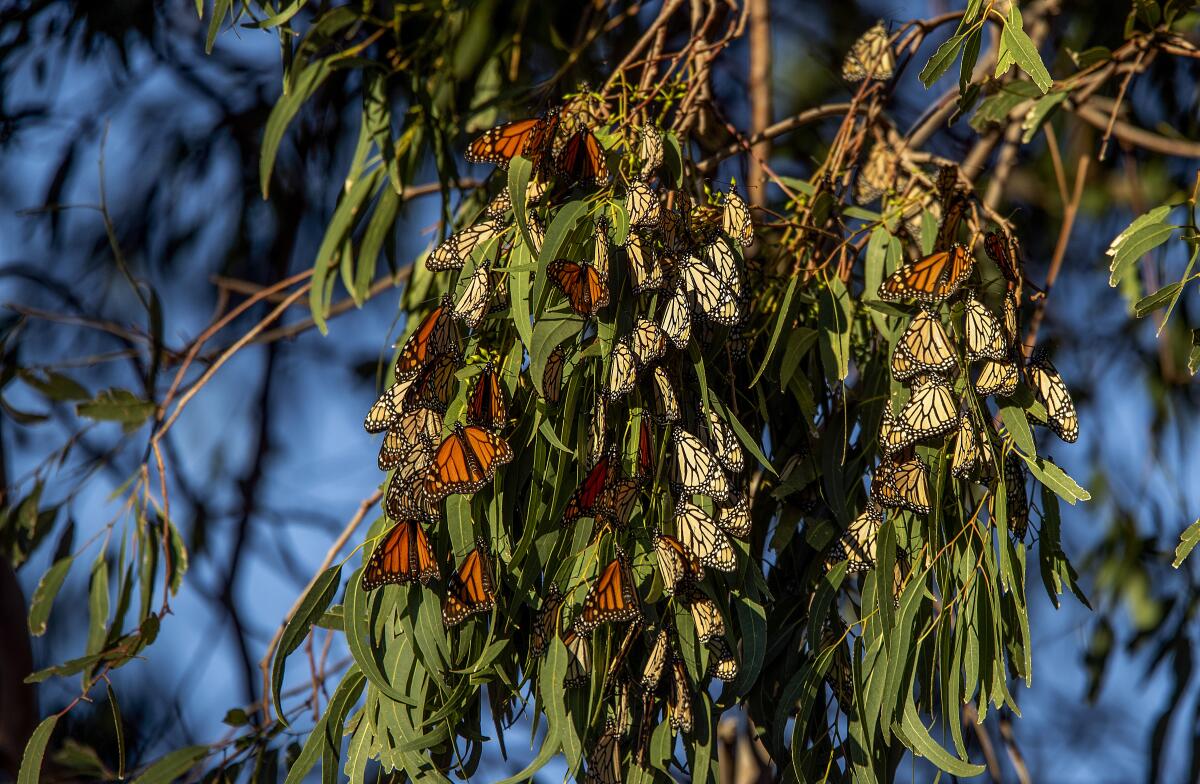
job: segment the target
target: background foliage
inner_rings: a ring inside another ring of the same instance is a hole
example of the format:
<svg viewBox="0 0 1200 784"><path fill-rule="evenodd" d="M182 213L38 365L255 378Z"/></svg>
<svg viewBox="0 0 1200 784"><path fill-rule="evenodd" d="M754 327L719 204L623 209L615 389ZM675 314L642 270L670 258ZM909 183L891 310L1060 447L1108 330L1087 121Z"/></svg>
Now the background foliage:
<svg viewBox="0 0 1200 784"><path fill-rule="evenodd" d="M675 176L692 199L744 181L761 225L750 268L749 359L719 362L720 340L697 366L769 462L747 475L757 526L741 562L767 568L743 568L721 593L743 672L736 682L697 700L700 729L674 750L689 772L720 757L710 716L733 705L779 771L836 772L844 765L884 778L924 769L905 747L951 772L1020 776L1027 764L1012 729L1015 678L1032 676L1038 614L1025 627L1024 551L982 524L953 559L962 573L912 579L893 608L889 568L874 571L835 604L848 622L879 615L851 635L855 708L835 705L819 680L840 650L820 640L820 616L852 581L824 569L822 551L862 506L885 389L888 343L905 313L862 302L904 247L929 241L928 229L906 236L896 219L850 202L854 168L870 150L863 128L904 143L906 162L931 178L939 159L960 161L978 199L981 227L1008 220L1025 244L1029 279L1048 293L1023 311L1025 328L1058 345L1055 356L1080 404L1085 437L1074 450L1039 441L1091 490L1087 516L1065 520L1059 549L1055 495L1034 489L1034 554L1052 600L1072 582L1068 552L1097 612L1086 621L1084 693L1096 698L1121 648L1143 652L1150 669L1169 664L1173 684L1156 711L1144 775L1154 781L1190 690L1190 571L1171 572L1172 548L1198 503L1188 485L1194 357L1195 50L1174 32L1193 28L1178 4L1137 3L1127 18L1084 19L1047 2L1012 9L979 5L914 26L891 25L901 52L897 80L850 91L835 75L842 54L874 17L831 19L818 77L764 98L745 44L756 17L715 5L700 15L669 1L663 8L382 8L207 8L201 30L184 15L130 5L99 13L35 3L5 12L4 83L64 84L73 63L105 58L111 70L92 106L65 106L15 88L5 109L10 184L31 166L51 174L11 199L38 258L5 260L14 288L5 343L5 551L30 596L25 634L60 635L36 680L67 675L51 710L7 712L5 757L13 771L32 725L31 766L49 745L49 769L111 776L155 762L143 775L166 780L190 769L271 779L294 760L363 772L374 750L357 700L396 712L393 647L353 643L363 598L335 567L377 519L377 492L323 538L336 543L304 592L276 583L294 622L282 629L247 614L261 590L246 564L271 542L270 524L327 521L267 487L292 471L272 468L306 389L292 377L300 364L339 361L337 317L402 286L402 311L420 310L446 282L419 275L421 245L405 231L437 220L442 236L480 208L459 153L474 131L558 101L586 80L604 87L639 41L683 52L655 107L684 150ZM543 557L525 565L500 552L501 610L446 638L435 617L421 626L459 665L435 700L414 706L433 733L399 747L401 768L471 766L505 701L528 673L551 684L566 662L559 646L540 664L523 656ZM176 592L193 580L230 630L245 700L226 715L227 738L154 737L156 706L118 698L117 672L139 655L154 662ZM578 767L604 694L596 687L568 714L553 695L546 704L551 737L534 731L535 744ZM311 685L293 677L278 722L269 705L272 651L296 651L288 671L301 669L305 646ZM257 389L243 426L223 436L230 454L196 450L206 426L247 401L244 388ZM390 355L379 329L357 348L364 379L383 379ZM54 160L20 161L15 151L69 116ZM277 35L284 78L243 54L250 36ZM313 328L332 333L297 359L280 346ZM434 603L417 601L422 589L385 589L384 605L406 596L418 622ZM1129 472L1127 431L1148 448L1141 472ZM921 546L884 534L880 561ZM104 126L122 101L138 104L125 129ZM1140 324L1106 302L1107 273ZM795 18L776 7L780 59ZM961 589L958 631L938 621ZM321 746L349 716L350 746ZM882 530L933 538L916 520ZM365 440L338 461L370 464ZM606 116L619 127L631 102L613 101ZM1133 402L1121 377L1134 374L1146 385ZM476 510L498 532L513 517L488 512ZM770 63L777 83L789 84L787 60ZM956 666L967 671L962 692L947 687ZM661 731L655 761L670 756L669 732ZM481 709L473 689L487 680L490 707ZM313 571L283 558L301 585ZM452 732L466 739L455 757L444 739ZM209 392L228 373L238 391ZM138 78L153 67L170 86ZM1098 532L1075 539L1070 522ZM613 94L636 95L632 77ZM343 406L332 390L319 407ZM574 480L549 488L564 499ZM522 486L509 471L497 487ZM436 681L448 668L422 667Z"/></svg>

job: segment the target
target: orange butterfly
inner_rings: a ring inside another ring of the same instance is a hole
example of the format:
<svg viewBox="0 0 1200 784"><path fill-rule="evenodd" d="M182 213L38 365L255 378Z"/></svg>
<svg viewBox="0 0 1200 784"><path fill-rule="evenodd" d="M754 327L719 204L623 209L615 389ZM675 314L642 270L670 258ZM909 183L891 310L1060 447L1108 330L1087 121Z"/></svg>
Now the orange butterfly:
<svg viewBox="0 0 1200 784"><path fill-rule="evenodd" d="M445 602L443 606L443 619L446 626L454 626L473 614L487 612L494 606L493 581L487 558L488 552L486 542L477 539L476 547L466 558L456 574L451 578Z"/></svg>
<svg viewBox="0 0 1200 784"><path fill-rule="evenodd" d="M397 361L395 376L399 379L413 376L420 370L434 357L448 355L457 355L459 351L457 327L450 315L450 301L444 298L440 305L428 314L405 344Z"/></svg>
<svg viewBox="0 0 1200 784"><path fill-rule="evenodd" d="M885 280L879 288L879 299L895 301L911 298L926 304L937 304L951 296L973 271L974 259L968 248L961 244L953 244L950 249L936 252L903 266Z"/></svg>
<svg viewBox="0 0 1200 784"><path fill-rule="evenodd" d="M560 259L551 263L547 269L550 278L561 291L567 296L572 308L577 314L586 318L595 315L596 311L609 303L609 295L606 278L602 277L594 266L565 259Z"/></svg>
<svg viewBox="0 0 1200 784"><path fill-rule="evenodd" d="M427 497L435 502L453 493L474 493L487 484L494 476L497 467L510 461L513 456L511 448L504 440L484 429L476 426L456 424L453 432L445 438L438 448L423 485Z"/></svg>
<svg viewBox="0 0 1200 784"><path fill-rule="evenodd" d="M519 155L531 160L536 166L552 143L559 124L558 110L554 109L545 116L509 122L488 130L474 140L467 149L465 157L468 162L479 163L491 163L506 169L511 159Z"/></svg>
<svg viewBox="0 0 1200 784"><path fill-rule="evenodd" d="M485 366L477 382L467 406L467 422L494 431L504 424L507 418L507 406L504 394L499 382L499 377L493 365L490 361Z"/></svg>
<svg viewBox="0 0 1200 784"><path fill-rule="evenodd" d="M637 467L635 477L639 482L647 482L654 468L655 458L649 425L644 419L641 423L639 435L638 456Z"/></svg>
<svg viewBox="0 0 1200 784"><path fill-rule="evenodd" d="M454 391L455 374L460 365L458 353L452 353L433 358L418 374L416 379L406 393L403 406L405 412L412 412L421 409L428 409L439 414L444 414Z"/></svg>
<svg viewBox="0 0 1200 784"><path fill-rule="evenodd" d="M570 184L578 183L602 185L609 177L603 150L593 133L586 128L582 128L571 136L558 156L557 165L558 172Z"/></svg>
<svg viewBox="0 0 1200 784"><path fill-rule="evenodd" d="M984 241L984 249L988 256L996 265L1004 277L1011 283L1019 287L1022 282L1022 274L1019 264L1019 260L1014 252L1016 244L1015 240L1011 241L1007 240L1004 235L996 231L990 231L985 234Z"/></svg>
<svg viewBox="0 0 1200 784"><path fill-rule="evenodd" d="M575 626L579 634L589 634L602 623L637 620L641 617L640 606L634 587L632 574L623 555L619 552L617 557L607 565L596 582L591 587L585 599L583 608Z"/></svg>
<svg viewBox="0 0 1200 784"><path fill-rule="evenodd" d="M569 526L581 517L593 516L610 480L615 474L615 457L612 452L608 452L593 466L569 500L563 512L562 526Z"/></svg>
<svg viewBox="0 0 1200 784"><path fill-rule="evenodd" d="M362 574L361 584L364 591L369 591L387 584L402 584L418 581L427 584L440 576L436 560L424 531L416 520L402 520L389 531L385 539L373 552Z"/></svg>

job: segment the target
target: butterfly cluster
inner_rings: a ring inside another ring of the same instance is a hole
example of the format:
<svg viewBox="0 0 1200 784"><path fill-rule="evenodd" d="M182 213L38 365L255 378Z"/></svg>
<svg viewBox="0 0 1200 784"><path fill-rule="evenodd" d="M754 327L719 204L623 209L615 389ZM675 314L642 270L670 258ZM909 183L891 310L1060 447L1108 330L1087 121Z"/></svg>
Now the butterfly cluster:
<svg viewBox="0 0 1200 784"><path fill-rule="evenodd" d="M1003 276L1002 313L999 317L977 298L976 288L966 285L975 271L975 258L968 246L957 242L960 224L968 206L968 196L957 188L957 172L945 168L937 178L943 216L932 253L903 265L882 282L877 296L883 301L918 303L919 308L895 341L890 354L890 371L900 390L884 404L878 439L880 461L871 473L869 502L827 554L827 567L846 559L852 572L874 568L875 542L887 510L902 510L921 516L932 512L928 464L917 454L916 445L948 445L952 477L962 481L977 480L988 486L989 502L1000 492L1005 494L1007 527L1020 540L1028 527L1025 462L1015 449L1003 443L987 405L988 398L1011 399L1023 381L1047 412L1046 424L1066 442L1078 438L1078 422L1068 389L1042 349L1035 351L1027 363L1022 361L1018 315L1023 283L1015 243L996 230L985 235L984 249ZM897 586L904 567L897 559ZM997 458L992 445L1002 446Z"/></svg>
<svg viewBox="0 0 1200 784"><path fill-rule="evenodd" d="M722 591L708 574L732 576L739 566L739 545L752 533L743 438L732 412L697 376L696 349L735 352L747 313L747 289L741 251L755 240L750 211L738 192L692 194L672 185L663 160L669 137L654 127L602 127L589 112L570 103L538 117L507 123L483 133L469 145L465 158L511 171L519 158L529 179L516 192L510 175L488 199L476 217L431 250L425 269L454 276L447 293L411 334L396 359L394 382L377 400L366 419L367 431L385 433L378 466L390 473L384 507L394 525L371 553L361 579L364 591L391 583L434 583L441 573L427 531L444 521L443 498L482 491L514 456L504 433L523 426L507 414L511 405L548 426L567 410L583 412L579 427L562 420L560 434L577 432L577 483L550 520L521 520L519 526L559 531L567 559L547 566L527 629L533 666L565 648L565 688L601 689L604 723L588 757L588 776L603 782L627 749L644 765L652 731L664 715L675 732L693 731L693 700L710 676L730 682L738 673L738 661L726 637ZM506 584L502 552L481 535L448 583L441 614L448 627L491 609ZM522 339L516 299L537 333L540 319L573 327L553 334L553 344ZM686 667L680 645L703 648L701 671ZM545 481L537 476L523 486L509 481L504 492L522 498ZM592 662L597 633L603 632L607 665ZM548 229L562 225L565 213L576 217L549 247ZM446 413L462 402L462 422ZM554 434L556 448L571 449ZM490 361L464 362L466 354Z"/></svg>

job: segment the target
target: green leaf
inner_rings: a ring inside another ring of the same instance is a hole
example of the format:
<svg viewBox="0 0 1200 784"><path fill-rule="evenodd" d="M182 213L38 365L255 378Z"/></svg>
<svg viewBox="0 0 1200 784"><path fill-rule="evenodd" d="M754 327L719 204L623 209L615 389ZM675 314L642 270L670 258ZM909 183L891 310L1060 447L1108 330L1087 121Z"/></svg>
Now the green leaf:
<svg viewBox="0 0 1200 784"><path fill-rule="evenodd" d="M281 703L281 693L287 656L296 650L307 636L314 621L321 616L332 601L339 587L342 564L339 563L329 568L319 576L305 595L296 611L287 622L282 632L272 665L272 698L277 717L284 726L288 725Z"/></svg>
<svg viewBox="0 0 1200 784"><path fill-rule="evenodd" d="M793 276L790 280L782 302L775 318L775 322L764 358L751 382L751 386L756 385L768 365L773 354L777 343L790 318L791 306L798 284L798 276Z"/></svg>
<svg viewBox="0 0 1200 784"><path fill-rule="evenodd" d="M664 147L663 152L664 167L669 176L669 180L678 188L682 182L683 172L683 156L679 140L675 133L669 131L663 134Z"/></svg>
<svg viewBox="0 0 1200 784"><path fill-rule="evenodd" d="M546 391L543 387L546 363L556 347L569 338L580 333L583 327L583 321L572 312L544 314L533 327L529 344L530 354L529 374L540 397L546 398Z"/></svg>
<svg viewBox="0 0 1200 784"><path fill-rule="evenodd" d="M214 0L213 12L209 22L205 42L205 54L211 54L217 36L221 25L229 11L232 5L232 0ZM199 4L201 0L196 0Z"/></svg>
<svg viewBox="0 0 1200 784"><path fill-rule="evenodd" d="M1028 455L1037 454L1034 440L1025 411L1019 406L1005 401L1000 404L1000 415L1005 427L1012 437L1015 443L1022 452Z"/></svg>
<svg viewBox="0 0 1200 784"><path fill-rule="evenodd" d="M370 219L359 249L357 266L355 270L355 284L351 292L355 302L360 308L365 301L374 280L378 258L384 243L391 233L399 208L400 201L399 196L393 189L384 187Z"/></svg>
<svg viewBox="0 0 1200 784"><path fill-rule="evenodd" d="M507 185L513 209L516 224L522 236L524 245L528 250L535 247L529 232L528 224L527 201L528 185L532 172L532 162L522 156L517 156L512 159L509 166L507 178Z"/></svg>
<svg viewBox="0 0 1200 784"><path fill-rule="evenodd" d="M48 619L54 599L59 592L73 562L73 556L68 556L57 560L41 578L34 592L29 612L28 624L31 635L40 636L45 633Z"/></svg>
<svg viewBox="0 0 1200 784"><path fill-rule="evenodd" d="M1043 94L1049 91L1053 82L1033 42L1023 30L1020 12L1015 4L1010 6L1008 19L1003 29L1001 38L1012 58L1023 71L1028 74Z"/></svg>
<svg viewBox="0 0 1200 784"><path fill-rule="evenodd" d="M970 122L971 128L981 132L990 124L1006 122L1009 115L1020 105L1041 95L1040 90L1031 82L1017 81L1005 84L998 92L985 99L979 106Z"/></svg>
<svg viewBox="0 0 1200 784"><path fill-rule="evenodd" d="M89 598L89 622L86 654L98 653L104 646L106 629L109 615L109 590L108 567L105 555L102 551L92 568Z"/></svg>
<svg viewBox="0 0 1200 784"><path fill-rule="evenodd" d="M963 45L965 34L960 33L953 36L937 49L920 73L918 78L927 89L941 78L955 62Z"/></svg>
<svg viewBox="0 0 1200 784"><path fill-rule="evenodd" d="M510 255L508 266L511 317L525 349L531 354L537 347L533 340L532 310L530 302L531 272L529 268L532 263L531 246L523 242L515 245Z"/></svg>
<svg viewBox="0 0 1200 784"><path fill-rule="evenodd" d="M65 402L89 399L91 396L87 389L70 377L51 371L45 371L41 373L27 369L23 369L19 372L20 378L48 399L54 402Z"/></svg>
<svg viewBox="0 0 1200 784"><path fill-rule="evenodd" d="M818 312L822 333L819 345L827 376L832 381L843 381L849 374L850 342L854 303L840 278L834 275L827 277L826 284L820 291L818 297Z"/></svg>
<svg viewBox="0 0 1200 784"><path fill-rule="evenodd" d="M1190 525L1181 535L1179 544L1176 549L1172 566L1177 569L1188 556L1200 540L1200 517L1195 522Z"/></svg>
<svg viewBox="0 0 1200 784"><path fill-rule="evenodd" d="M1134 306L1134 315L1138 318L1142 318L1166 304L1176 297L1181 291L1184 285L1183 281L1176 281L1137 301Z"/></svg>
<svg viewBox="0 0 1200 784"><path fill-rule="evenodd" d="M43 720L32 733L25 747L19 772L16 780L18 784L35 784L41 780L41 768L47 745L54 730L58 719L58 715L51 715Z"/></svg>
<svg viewBox="0 0 1200 784"><path fill-rule="evenodd" d="M335 690L328 705L308 736L299 754L289 769L285 784L301 784L323 753L330 754L335 758L340 754L345 716L357 701L367 680L357 666L352 664Z"/></svg>
<svg viewBox="0 0 1200 784"><path fill-rule="evenodd" d="M1068 91L1054 91L1039 99L1029 108L1022 123L1023 130L1022 143L1029 143L1047 120L1048 115L1070 95Z"/></svg>
<svg viewBox="0 0 1200 784"><path fill-rule="evenodd" d="M1031 458L1025 454L1021 454L1035 478L1061 498L1073 505L1078 501L1086 501L1091 499L1090 493L1054 463L1042 458Z"/></svg>
<svg viewBox="0 0 1200 784"><path fill-rule="evenodd" d="M1165 242L1177 227L1163 222L1171 210L1171 205L1162 205L1140 216L1113 240L1106 252L1111 258L1109 286L1116 286L1123 276L1125 269L1132 265L1147 253Z"/></svg>
<svg viewBox="0 0 1200 784"><path fill-rule="evenodd" d="M1192 330L1192 342L1188 362L1188 367L1190 374L1195 375L1200 368L1200 330Z"/></svg>
<svg viewBox="0 0 1200 784"><path fill-rule="evenodd" d="M155 412L155 405L152 401L143 400L127 390L116 388L111 388L97 394L92 400L78 403L76 409L78 415L99 421L113 421L121 423L126 432L130 432L143 424Z"/></svg>
<svg viewBox="0 0 1200 784"><path fill-rule="evenodd" d="M194 745L175 750L163 756L147 769L135 780L133 784L166 784L181 778L186 773L196 766L200 761L206 758L210 750L208 746L200 745Z"/></svg>
<svg viewBox="0 0 1200 784"><path fill-rule="evenodd" d="M352 184L340 201L331 218L316 255L312 285L309 292L309 303L313 321L323 336L328 333L325 316L332 289L332 277L328 273L335 260L341 258L346 251L347 239L368 196L379 188L383 170L377 168Z"/></svg>
<svg viewBox="0 0 1200 784"><path fill-rule="evenodd" d="M265 127L259 168L260 184L264 200L268 198L270 180L278 150L287 127L298 112L305 101L317 90L332 71L327 59L321 59L307 65L299 72L290 88L280 98L271 111Z"/></svg>
<svg viewBox="0 0 1200 784"><path fill-rule="evenodd" d="M118 780L123 780L125 776L126 756L123 721L116 693L111 682L106 683L108 699L113 718L118 760Z"/></svg>
<svg viewBox="0 0 1200 784"><path fill-rule="evenodd" d="M940 769L952 775L967 778L980 775L986 770L985 766L970 763L952 755L933 739L921 721L911 696L904 701L905 705L903 715L903 734L906 744L918 755L924 757ZM948 720L957 720L956 716Z"/></svg>

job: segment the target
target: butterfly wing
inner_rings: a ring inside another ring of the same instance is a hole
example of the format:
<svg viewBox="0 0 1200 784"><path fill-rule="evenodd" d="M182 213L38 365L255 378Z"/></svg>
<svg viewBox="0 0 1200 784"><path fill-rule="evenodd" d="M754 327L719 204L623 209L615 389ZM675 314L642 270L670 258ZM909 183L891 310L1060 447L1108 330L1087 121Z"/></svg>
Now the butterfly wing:
<svg viewBox="0 0 1200 784"><path fill-rule="evenodd" d="M671 487L678 496L699 494L706 495L718 502L727 498L729 494L729 486L718 461L699 439L677 425L672 428L672 438L675 448Z"/></svg>
<svg viewBox="0 0 1200 784"><path fill-rule="evenodd" d="M888 301L899 301L910 298L926 304L937 304L951 296L970 274L973 268L974 260L966 246L954 244L947 250L937 251L914 262L907 263L881 283L879 298Z"/></svg>
<svg viewBox="0 0 1200 784"><path fill-rule="evenodd" d="M625 247L633 288L634 294L640 294L644 292L664 288L664 276L662 266L659 262L654 251L636 231L630 231Z"/></svg>
<svg viewBox="0 0 1200 784"><path fill-rule="evenodd" d="M973 297L968 297L965 310L966 355L969 361L984 358L995 360L1005 360L1008 354L1008 342L1003 327L993 314L981 303Z"/></svg>
<svg viewBox="0 0 1200 784"><path fill-rule="evenodd" d="M499 220L488 220L470 226L452 235L435 248L426 261L426 267L431 271L443 271L461 269L467 259L476 249L483 246L498 235L503 226Z"/></svg>
<svg viewBox="0 0 1200 784"><path fill-rule="evenodd" d="M902 409L896 426L900 429L905 441L910 443L939 435L953 429L957 421L958 407L946 382L936 377L926 377L918 381L909 400Z"/></svg>
<svg viewBox="0 0 1200 784"><path fill-rule="evenodd" d="M711 517L698 507L684 499L676 506L674 522L677 538L686 551L705 565L724 572L732 572L737 566L736 552L730 540Z"/></svg>
<svg viewBox="0 0 1200 784"><path fill-rule="evenodd" d="M745 202L735 190L731 189L725 194L722 212L722 230L731 238L743 247L747 247L753 243L754 237L753 224L750 212Z"/></svg>
<svg viewBox="0 0 1200 784"><path fill-rule="evenodd" d="M609 401L613 401L629 393L634 388L637 378L637 372L634 354L627 339L623 339L614 343L610 359L607 381L604 387L600 390L600 394Z"/></svg>
<svg viewBox="0 0 1200 784"><path fill-rule="evenodd" d="M578 183L600 185L607 181L609 174L602 148L593 133L585 128L580 128L567 142L559 156L557 164L558 173L569 183Z"/></svg>
<svg viewBox="0 0 1200 784"><path fill-rule="evenodd" d="M685 349L690 340L692 325L692 313L684 285L681 281L676 286L664 308L660 324L669 341L676 349L681 350Z"/></svg>
<svg viewBox="0 0 1200 784"><path fill-rule="evenodd" d="M507 405L504 393L499 381L499 377L493 365L489 363L484 368L477 381L468 403L466 416L468 423L490 430L495 430L503 426L507 419Z"/></svg>
<svg viewBox="0 0 1200 784"><path fill-rule="evenodd" d="M913 319L897 343L892 356L892 374L898 380L906 380L920 373L937 373L950 376L957 363L953 347L939 319L923 308Z"/></svg>
<svg viewBox="0 0 1200 784"><path fill-rule="evenodd" d="M657 193L641 180L630 183L626 196L626 207L629 219L629 226L637 228L643 228L656 226L659 220L660 203Z"/></svg>
<svg viewBox="0 0 1200 784"><path fill-rule="evenodd" d="M443 619L446 626L453 626L460 623L471 615L490 611L495 604L492 578L485 551L478 546L466 558L455 576L451 579L443 609Z"/></svg>
<svg viewBox="0 0 1200 784"><path fill-rule="evenodd" d="M975 383L975 388L978 395L983 396L999 395L1006 397L1013 395L1017 389L1019 377L1019 370L1014 362L985 359L981 364L979 373Z"/></svg>
<svg viewBox="0 0 1200 784"><path fill-rule="evenodd" d="M488 130L475 139L468 147L465 155L466 161L474 163L490 163L506 169L511 159L519 155L539 155L546 145L548 136L552 134L552 128L557 124L557 116L549 118L533 118L509 122Z"/></svg>
<svg viewBox="0 0 1200 784"><path fill-rule="evenodd" d="M416 520L401 520L374 550L362 574L362 586L364 591L370 591L387 584L404 584L417 581L426 584L440 576L435 559L423 530Z"/></svg>
<svg viewBox="0 0 1200 784"><path fill-rule="evenodd" d="M602 623L631 621L641 617L640 606L633 585L632 576L627 566L619 556L609 563L589 590L575 627L579 634L589 634Z"/></svg>
<svg viewBox="0 0 1200 784"><path fill-rule="evenodd" d="M1064 441L1072 443L1077 440L1079 433L1078 417L1074 404L1067 386L1044 350L1040 349L1035 351L1026 367L1026 378L1036 397L1046 408L1049 426Z"/></svg>
<svg viewBox="0 0 1200 784"><path fill-rule="evenodd" d="M826 559L826 568L831 568L844 560L848 561L848 571L853 572L865 571L874 567L876 562L876 540L878 531L884 520L882 509L872 501L850 524L828 553Z"/></svg>

